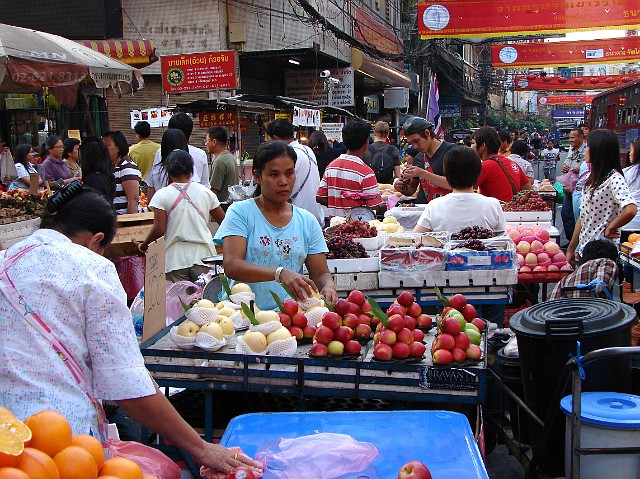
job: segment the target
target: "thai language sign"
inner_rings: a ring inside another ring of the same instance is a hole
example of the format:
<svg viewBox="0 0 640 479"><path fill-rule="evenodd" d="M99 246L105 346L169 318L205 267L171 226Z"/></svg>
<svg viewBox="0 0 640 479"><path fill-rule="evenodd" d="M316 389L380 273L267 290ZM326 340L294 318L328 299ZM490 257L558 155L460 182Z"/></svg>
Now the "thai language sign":
<svg viewBox="0 0 640 479"><path fill-rule="evenodd" d="M555 65L581 65L587 63L611 63L634 62L640 58L640 37L624 37L602 40L534 43L494 44L491 48L491 58L493 67L512 68L524 68L543 67Z"/></svg>
<svg viewBox="0 0 640 479"><path fill-rule="evenodd" d="M560 109L552 111L552 118L557 119L562 118L579 119L583 119L585 115L585 109Z"/></svg>
<svg viewBox="0 0 640 479"><path fill-rule="evenodd" d="M562 104L567 105L588 104L592 102L593 95L565 95L559 94L555 95L538 95L537 102L538 106L542 106L557 105Z"/></svg>
<svg viewBox="0 0 640 479"><path fill-rule="evenodd" d="M633 74L630 73L622 75L594 76L578 76L570 78L553 76L540 77L536 75L519 76L515 76L515 91L559 91L582 90L601 90L610 88L620 86L633 80L640 78L640 74Z"/></svg>
<svg viewBox="0 0 640 479"><path fill-rule="evenodd" d="M162 56L161 61L163 91L167 93L193 91L207 91L221 89L238 89L238 77L234 51L215 52Z"/></svg>
<svg viewBox="0 0 640 479"><path fill-rule="evenodd" d="M237 132L238 121L236 112L224 111L225 112L218 111L216 112L202 112L198 114L199 118L199 126L202 128L207 128L215 126L220 126L227 127ZM242 132L248 131L248 122L246 117L240 117L240 128Z"/></svg>
<svg viewBox="0 0 640 479"><path fill-rule="evenodd" d="M511 36L522 34L539 34L611 28L633 28L640 25L640 6L636 1L615 0L566 1L561 0L438 0L418 3L418 33L422 39L450 37L488 37Z"/></svg>
<svg viewBox="0 0 640 479"><path fill-rule="evenodd" d="M354 83L354 70L350 67L330 70L330 78L320 78L318 70L302 70L304 71L291 70L285 72L285 96L315 102L321 105L328 105L340 107L351 106L355 106ZM331 88L330 102L328 96L327 85ZM332 79L337 81L330 84L325 84Z"/></svg>

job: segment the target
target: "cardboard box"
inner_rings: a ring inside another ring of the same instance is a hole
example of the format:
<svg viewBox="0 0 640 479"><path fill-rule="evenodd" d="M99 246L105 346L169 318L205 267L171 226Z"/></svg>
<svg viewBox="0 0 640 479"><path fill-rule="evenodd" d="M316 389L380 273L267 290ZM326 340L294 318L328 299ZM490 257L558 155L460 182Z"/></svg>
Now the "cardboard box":
<svg viewBox="0 0 640 479"><path fill-rule="evenodd" d="M130 256L139 254L137 248L132 242L133 240L140 241L144 241L152 227L153 223L153 212L144 213L126 214L117 216L117 229L116 234L112 242L105 251L105 257L115 257Z"/></svg>
<svg viewBox="0 0 640 479"><path fill-rule="evenodd" d="M161 237L150 244L145 254L144 316L142 340L145 341L157 334L166 326L166 288L165 265L165 246L164 237Z"/></svg>

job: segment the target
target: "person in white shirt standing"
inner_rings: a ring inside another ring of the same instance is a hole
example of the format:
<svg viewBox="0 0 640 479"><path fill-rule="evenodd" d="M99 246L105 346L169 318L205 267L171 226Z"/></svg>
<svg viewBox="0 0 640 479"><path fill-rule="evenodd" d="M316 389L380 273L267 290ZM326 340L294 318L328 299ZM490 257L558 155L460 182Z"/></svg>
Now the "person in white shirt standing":
<svg viewBox="0 0 640 479"><path fill-rule="evenodd" d="M316 201L316 194L320 183L320 179L316 157L311 148L298 142L294 137L294 129L292 124L286 119L277 119L269 124L266 132L273 139L282 141L289 144L295 151L297 156L295 164L296 179L290 200L292 204L308 211L314 215L322 227L324 224L324 216L321 206Z"/></svg>

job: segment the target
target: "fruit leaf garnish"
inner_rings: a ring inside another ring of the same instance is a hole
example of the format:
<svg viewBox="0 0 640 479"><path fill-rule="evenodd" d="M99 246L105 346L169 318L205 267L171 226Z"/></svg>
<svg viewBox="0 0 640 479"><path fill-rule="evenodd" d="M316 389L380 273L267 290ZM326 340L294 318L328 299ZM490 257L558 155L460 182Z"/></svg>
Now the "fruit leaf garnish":
<svg viewBox="0 0 640 479"><path fill-rule="evenodd" d="M329 311L333 312L335 311L334 308L333 304L329 302L326 298L323 297L323 302L324 300L325 305Z"/></svg>
<svg viewBox="0 0 640 479"><path fill-rule="evenodd" d="M280 312L285 313L286 313L286 310L282 301L277 294L272 291L270 291L270 292L280 311Z"/></svg>
<svg viewBox="0 0 640 479"><path fill-rule="evenodd" d="M282 287L285 291L291 298L295 300L295 296L289 286L285 285L286 284L281 284Z"/></svg>
<svg viewBox="0 0 640 479"><path fill-rule="evenodd" d="M373 315L378 318L385 328L389 328L388 317L373 298L367 296L366 298L370 306L371 306Z"/></svg>
<svg viewBox="0 0 640 479"><path fill-rule="evenodd" d="M180 297L178 297L180 303L182 307L185 312L189 310L190 309L189 306L184 303Z"/></svg>
<svg viewBox="0 0 640 479"><path fill-rule="evenodd" d="M434 284L434 290L437 297L441 304L446 307L450 305L448 299L443 296L438 286Z"/></svg>
<svg viewBox="0 0 640 479"><path fill-rule="evenodd" d="M221 282L224 290L227 296L230 297L231 295L231 291L228 280L226 276L227 275L221 275Z"/></svg>
<svg viewBox="0 0 640 479"><path fill-rule="evenodd" d="M250 307L244 303L241 303L241 307L245 315L249 320L252 325L256 326L260 324L256 319L254 313Z"/></svg>

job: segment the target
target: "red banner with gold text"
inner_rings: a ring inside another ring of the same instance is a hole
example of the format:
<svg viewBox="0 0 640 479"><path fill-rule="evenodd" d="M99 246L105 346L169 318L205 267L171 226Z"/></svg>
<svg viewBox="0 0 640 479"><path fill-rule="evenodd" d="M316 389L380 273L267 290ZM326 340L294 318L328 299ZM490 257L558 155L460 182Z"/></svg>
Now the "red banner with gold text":
<svg viewBox="0 0 640 479"><path fill-rule="evenodd" d="M616 0L566 1L553 0L545 1L523 0L439 0L418 3L418 33L422 39L452 37L489 37L512 36L519 34L538 34L605 29L628 29L640 26L640 6L637 1Z"/></svg>
<svg viewBox="0 0 640 479"><path fill-rule="evenodd" d="M520 91L563 91L604 90L611 88L620 86L633 80L640 78L640 74L632 74L601 76L580 76L568 78L553 76L540 77L536 75L518 76L515 77L515 90Z"/></svg>
<svg viewBox="0 0 640 479"><path fill-rule="evenodd" d="M578 95L556 94L551 94L549 95L538 95L537 99L537 103L539 106L560 105L571 105L590 104L593 98L594 94L588 95Z"/></svg>
<svg viewBox="0 0 640 479"><path fill-rule="evenodd" d="M640 60L640 37L624 37L598 40L534 43L494 44L491 48L491 58L493 67L512 68L526 68L543 67L556 65L560 66L579 65L590 63L617 63L634 62Z"/></svg>

